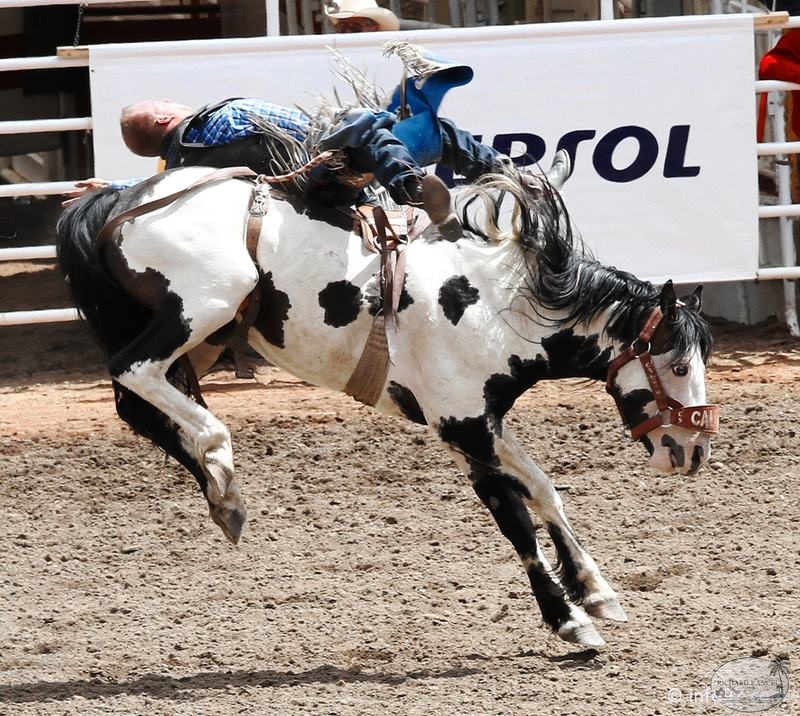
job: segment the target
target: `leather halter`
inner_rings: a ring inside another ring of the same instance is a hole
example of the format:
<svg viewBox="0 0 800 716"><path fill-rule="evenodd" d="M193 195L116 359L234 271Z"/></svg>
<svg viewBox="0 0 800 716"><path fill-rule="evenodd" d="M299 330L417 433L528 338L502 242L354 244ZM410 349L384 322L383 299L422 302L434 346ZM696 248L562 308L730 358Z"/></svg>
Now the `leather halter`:
<svg viewBox="0 0 800 716"><path fill-rule="evenodd" d="M652 359L650 342L663 317L661 309L657 306L650 315L636 340L608 364L606 391L614 397L626 428L630 429L632 440L638 440L656 428L674 426L685 428L693 432L711 435L718 433L720 405L685 406L667 394ZM623 366L638 358L645 373L658 409L655 415L633 426L627 422L621 400L613 389L613 381Z"/></svg>

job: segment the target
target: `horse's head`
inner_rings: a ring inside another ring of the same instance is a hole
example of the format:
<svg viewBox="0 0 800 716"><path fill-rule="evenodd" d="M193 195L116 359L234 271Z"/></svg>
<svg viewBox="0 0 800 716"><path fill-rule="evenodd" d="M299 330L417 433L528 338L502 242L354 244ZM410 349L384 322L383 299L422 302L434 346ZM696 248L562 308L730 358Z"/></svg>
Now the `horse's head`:
<svg viewBox="0 0 800 716"><path fill-rule="evenodd" d="M718 431L718 406L706 406L705 367L712 344L709 328L699 314L701 288L678 302L671 281L662 288L659 304L649 313L638 337L609 364L607 389L613 396L632 438L641 441L651 455L650 464L654 469L667 473L694 474L710 457L710 436Z"/></svg>

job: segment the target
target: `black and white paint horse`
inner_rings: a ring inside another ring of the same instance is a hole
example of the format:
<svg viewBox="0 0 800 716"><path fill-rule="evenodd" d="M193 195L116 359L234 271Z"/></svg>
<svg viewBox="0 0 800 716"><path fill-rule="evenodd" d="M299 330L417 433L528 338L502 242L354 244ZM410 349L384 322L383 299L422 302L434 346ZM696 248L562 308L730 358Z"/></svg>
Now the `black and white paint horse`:
<svg viewBox="0 0 800 716"><path fill-rule="evenodd" d="M678 302L670 283L661 289L593 260L574 237L560 195L544 179L537 188L504 176L459 191L459 206L466 206L464 235L454 242L424 235L406 246L406 279L399 304L396 353L376 409L429 426L453 456L521 559L546 624L563 639L585 645L603 644L589 617L625 620L616 595L567 521L561 500L549 478L525 452L502 420L517 398L540 380L576 377L604 380L617 356L609 386L628 426L648 425L640 438L657 470L693 474L710 455L705 407L694 412L694 422L672 421L637 355L653 355L649 366L672 405L701 406L705 403L705 364L712 344L708 328L699 315L699 292ZM366 252L349 219L272 196L261 230L255 266L245 247L244 234L252 185L233 178L190 191L170 205L129 222L100 250L94 245L101 226L121 212L190 185L210 170L196 167L167 172L123 192L103 191L67 209L58 226L58 258L79 309L108 356L119 416L183 464L198 479L214 519L234 543L239 537L245 515L237 485L229 431L213 414L175 386L176 359L188 353L201 370L258 281L261 287L260 309L248 337L251 346L272 363L309 382L342 391L355 367L381 303L377 255ZM529 507L551 535L561 568L557 574L539 548ZM500 198L515 207L504 232L498 224ZM648 324L649 335L636 339Z"/></svg>

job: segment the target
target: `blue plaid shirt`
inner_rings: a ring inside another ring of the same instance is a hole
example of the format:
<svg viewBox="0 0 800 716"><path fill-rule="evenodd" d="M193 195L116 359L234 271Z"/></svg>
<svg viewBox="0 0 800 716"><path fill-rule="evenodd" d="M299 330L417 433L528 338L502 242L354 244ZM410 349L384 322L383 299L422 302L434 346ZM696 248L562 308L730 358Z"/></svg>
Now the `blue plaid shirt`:
<svg viewBox="0 0 800 716"><path fill-rule="evenodd" d="M185 137L186 141L211 146L225 145L254 134L259 131L252 123L249 115L255 114L272 123L299 141L303 141L307 135L309 119L305 114L298 110L257 99L240 99L228 102L210 116L202 126L190 130Z"/></svg>
<svg viewBox="0 0 800 716"><path fill-rule="evenodd" d="M202 126L188 130L185 138L187 142L202 144L206 146L217 146L229 144L261 131L251 123L250 115L255 114L272 123L299 141L303 141L306 137L310 120L305 114L298 110L257 99L239 99L228 102L210 116ZM109 182L112 188L120 190L139 183L143 178ZM176 157L169 155L166 159L166 168L172 168L177 165Z"/></svg>

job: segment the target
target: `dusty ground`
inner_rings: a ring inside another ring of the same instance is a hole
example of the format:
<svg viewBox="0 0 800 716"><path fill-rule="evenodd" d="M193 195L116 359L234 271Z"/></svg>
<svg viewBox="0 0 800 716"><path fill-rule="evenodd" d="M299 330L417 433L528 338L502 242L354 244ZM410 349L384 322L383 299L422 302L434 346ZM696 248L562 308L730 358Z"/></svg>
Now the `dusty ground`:
<svg viewBox="0 0 800 716"><path fill-rule="evenodd" d="M647 472L643 448L627 445L603 386L568 382L540 386L518 403L511 422L531 452L561 486L570 519L620 596L631 622L599 625L609 645L598 652L578 652L543 630L521 566L468 485L424 428L382 417L342 396L306 385L263 364L253 382L235 381L223 370L206 379L207 400L230 427L250 517L240 546L230 546L210 520L192 479L118 422L98 356L79 325L0 328L0 545L0 714L276 714L409 715L558 714L603 715L727 713L701 700L712 673L721 663L743 656L790 656L790 692L782 713L800 713L799 592L800 347L773 325L751 330L723 329L710 375L710 399L724 404L724 431L715 444L714 462L694 479L664 478ZM0 310L52 306L62 291L47 262L2 267ZM679 689L680 703L669 702L668 689Z"/></svg>

